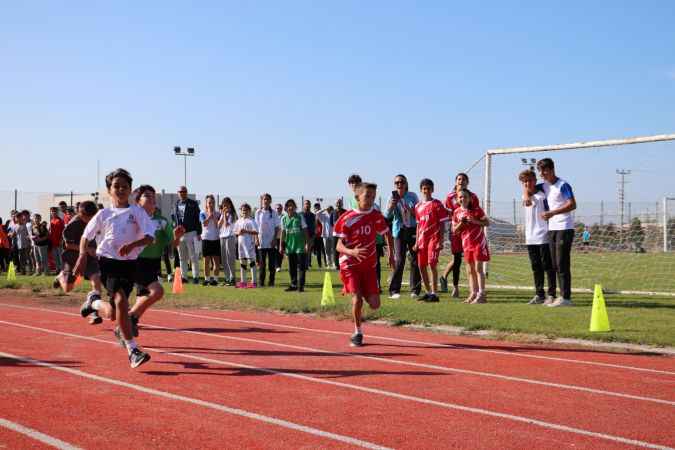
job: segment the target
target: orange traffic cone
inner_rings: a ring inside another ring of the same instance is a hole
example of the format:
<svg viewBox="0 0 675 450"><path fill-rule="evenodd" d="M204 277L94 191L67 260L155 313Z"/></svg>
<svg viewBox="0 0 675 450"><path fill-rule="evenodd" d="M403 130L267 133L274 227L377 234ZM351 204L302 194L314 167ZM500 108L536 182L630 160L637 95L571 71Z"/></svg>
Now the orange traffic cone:
<svg viewBox="0 0 675 450"><path fill-rule="evenodd" d="M172 292L174 294L178 294L183 293L182 272L180 268L181 267L176 267L175 270L173 283Z"/></svg>

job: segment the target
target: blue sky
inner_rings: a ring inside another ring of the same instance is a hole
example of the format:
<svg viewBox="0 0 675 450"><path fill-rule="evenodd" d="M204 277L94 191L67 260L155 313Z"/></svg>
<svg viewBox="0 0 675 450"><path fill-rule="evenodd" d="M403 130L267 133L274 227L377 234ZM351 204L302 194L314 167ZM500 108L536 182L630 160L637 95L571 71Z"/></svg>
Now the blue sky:
<svg viewBox="0 0 675 450"><path fill-rule="evenodd" d="M3 5L0 21L0 142L2 171L0 190L89 192L96 187L96 160L104 172L120 165L131 170L136 180L172 190L183 181L183 161L171 155L173 145L196 145L198 156L189 160L189 185L192 191L247 195L268 191L280 195L338 195L345 192L345 178L354 171L390 190L393 175L405 172L415 185L422 176L432 178L444 193L451 175L470 166L487 148L555 143L675 132L675 3L670 1L522 2L428 2L373 1L203 2L15 2ZM555 154L560 173L572 183L580 200L616 199L616 168L635 169L627 194L629 199L651 201L675 190L670 173L675 164L675 142L614 151ZM518 194L513 173L520 171L519 157L504 158L495 169L495 198L509 200ZM477 192L482 175L481 165L471 173Z"/></svg>

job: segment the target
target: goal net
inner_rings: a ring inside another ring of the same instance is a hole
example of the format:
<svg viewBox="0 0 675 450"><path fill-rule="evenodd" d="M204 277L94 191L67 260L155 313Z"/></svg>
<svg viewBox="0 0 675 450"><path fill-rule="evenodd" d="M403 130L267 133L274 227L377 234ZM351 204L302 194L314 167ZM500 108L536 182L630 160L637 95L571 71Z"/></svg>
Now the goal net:
<svg viewBox="0 0 675 450"><path fill-rule="evenodd" d="M675 295L675 189L669 170L675 165L675 134L636 138L534 147L507 148L488 150L482 160L470 170L470 189L479 196L484 209L491 219L491 226L487 229L492 257L489 266L488 286L494 287L532 289L533 282L524 233L524 212L521 199L523 191L517 177L521 171L533 167L536 173L536 162L546 157L554 160L557 175L572 186L577 204L571 266L573 291L590 291L599 282L606 291L637 295Z"/></svg>

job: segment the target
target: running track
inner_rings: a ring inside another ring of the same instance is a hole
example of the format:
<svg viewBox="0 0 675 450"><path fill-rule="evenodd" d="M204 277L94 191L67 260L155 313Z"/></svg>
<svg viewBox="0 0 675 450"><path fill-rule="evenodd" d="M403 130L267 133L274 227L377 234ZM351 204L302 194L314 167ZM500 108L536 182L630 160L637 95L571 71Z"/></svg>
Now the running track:
<svg viewBox="0 0 675 450"><path fill-rule="evenodd" d="M576 449L675 448L675 358L669 357L541 347L452 336L365 324L366 346L354 350L347 345L351 326L349 322L265 313L193 310L150 310L143 319L139 342L152 356L152 360L136 370L129 369L125 351L116 344L110 323L89 327L73 306L43 305L37 299L0 297L0 448L328 448L359 448Z"/></svg>

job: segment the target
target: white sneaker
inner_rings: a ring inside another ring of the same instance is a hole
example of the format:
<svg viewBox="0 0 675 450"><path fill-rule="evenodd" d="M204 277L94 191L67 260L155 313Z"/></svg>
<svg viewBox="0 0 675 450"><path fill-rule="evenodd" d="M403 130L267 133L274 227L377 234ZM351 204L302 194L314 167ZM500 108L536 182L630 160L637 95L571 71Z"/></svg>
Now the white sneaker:
<svg viewBox="0 0 675 450"><path fill-rule="evenodd" d="M562 298L559 298L552 303L547 306L551 307L573 306L571 305L573 305L571 300Z"/></svg>
<svg viewBox="0 0 675 450"><path fill-rule="evenodd" d="M550 295L548 296L547 296L543 303L543 306L549 306L557 300L552 296Z"/></svg>
<svg viewBox="0 0 675 450"><path fill-rule="evenodd" d="M397 300L400 299L400 294L398 293L395 293L391 294L388 298L393 300Z"/></svg>
<svg viewBox="0 0 675 450"><path fill-rule="evenodd" d="M532 305L543 304L546 300L536 295L527 303L530 305Z"/></svg>
<svg viewBox="0 0 675 450"><path fill-rule="evenodd" d="M414 300L418 300L416 299L420 298L420 295L413 292L413 293L410 294L410 298Z"/></svg>

